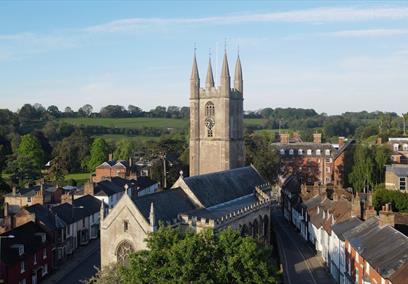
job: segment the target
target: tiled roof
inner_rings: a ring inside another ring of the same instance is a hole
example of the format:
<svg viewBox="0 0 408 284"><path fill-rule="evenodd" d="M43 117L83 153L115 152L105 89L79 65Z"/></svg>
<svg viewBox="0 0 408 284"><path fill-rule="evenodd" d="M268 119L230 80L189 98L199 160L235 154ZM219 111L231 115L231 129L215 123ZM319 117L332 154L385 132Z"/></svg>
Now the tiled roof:
<svg viewBox="0 0 408 284"><path fill-rule="evenodd" d="M124 192L124 187L112 182L108 180L103 180L95 185L94 192L95 195L98 196L111 196L118 193Z"/></svg>
<svg viewBox="0 0 408 284"><path fill-rule="evenodd" d="M40 185L36 185L28 188L21 188L17 189L16 194L17 195L23 196L26 197L31 197L37 194L40 190L41 186ZM44 186L44 194L47 195L48 195L57 190L57 188L56 187L52 187L45 185ZM5 196L13 196L13 193L11 192L4 195Z"/></svg>
<svg viewBox="0 0 408 284"><path fill-rule="evenodd" d="M385 278L389 279L396 272L405 264L408 262L408 238L397 230L390 226L379 227L379 220L377 217L373 217L345 233L344 236L358 253L378 272Z"/></svg>
<svg viewBox="0 0 408 284"><path fill-rule="evenodd" d="M386 167L386 171L389 172L393 172L396 176L401 177L407 177L408 175L408 165L402 164L394 164L390 165L387 165Z"/></svg>
<svg viewBox="0 0 408 284"><path fill-rule="evenodd" d="M332 231L336 234L339 239L343 241L345 240L344 235L344 233L348 231L361 224L363 221L356 217L352 217L352 218L342 222L334 224L332 227Z"/></svg>
<svg viewBox="0 0 408 284"><path fill-rule="evenodd" d="M88 216L89 216L98 212L99 212L101 205L101 201L98 199L90 195L86 195L79 198L75 199L74 199L73 203L75 207L81 207L81 205Z"/></svg>
<svg viewBox="0 0 408 284"><path fill-rule="evenodd" d="M30 255L34 252L44 247L48 246L50 240L46 234L46 239L45 243L42 243L41 237L35 234L38 233L46 233L40 226L31 221L2 234L0 236L7 236L11 235L15 236L12 239L6 238L1 239L1 261L9 264L13 264L17 262L22 260L26 255ZM20 244L24 245L24 254L20 256L17 249L11 246L16 244Z"/></svg>
<svg viewBox="0 0 408 284"><path fill-rule="evenodd" d="M244 196L251 194L255 191L255 187L267 183L252 166L239 168L226 171L218 172L184 178L184 181L196 197L202 203L204 207L209 207L229 201Z"/></svg>
<svg viewBox="0 0 408 284"><path fill-rule="evenodd" d="M154 207L155 215L157 221L166 221L170 222L176 218L179 213L184 212L190 211L196 208L196 207L184 192L181 188L175 188L151 194L146 195L139 197L133 197L132 199L134 203L137 208L149 223L149 219L151 204L153 203Z"/></svg>
<svg viewBox="0 0 408 284"><path fill-rule="evenodd" d="M39 204L35 204L26 208L27 211L35 214L35 218L39 220L45 226L50 230L53 231L58 229L63 228L66 226L65 222L59 217L48 209L48 208L44 206Z"/></svg>
<svg viewBox="0 0 408 284"><path fill-rule="evenodd" d="M60 205L56 206L51 209L53 213L59 216L65 223L70 224L74 223L86 217L96 213L99 211L101 205L101 201L94 197L89 195L86 195L74 200L73 206L69 203L64 203Z"/></svg>

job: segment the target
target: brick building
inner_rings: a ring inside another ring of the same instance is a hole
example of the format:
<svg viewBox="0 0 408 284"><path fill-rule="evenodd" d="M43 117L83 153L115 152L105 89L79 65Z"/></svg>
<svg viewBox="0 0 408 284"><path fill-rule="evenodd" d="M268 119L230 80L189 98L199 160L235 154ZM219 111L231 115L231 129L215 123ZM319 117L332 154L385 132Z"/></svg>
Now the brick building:
<svg viewBox="0 0 408 284"><path fill-rule="evenodd" d="M401 284L405 283L408 278L408 237L403 234L394 228L393 216L387 205L380 213L380 217L372 217L344 234L345 239L346 259L346 277L349 283L355 283L362 284L364 283Z"/></svg>
<svg viewBox="0 0 408 284"><path fill-rule="evenodd" d="M394 190L398 190L403 192L407 192L408 188L408 164L394 164L390 165L386 165L385 179L385 185L387 189Z"/></svg>
<svg viewBox="0 0 408 284"><path fill-rule="evenodd" d="M283 175L288 175L296 172L300 177L302 182L311 185L316 183L321 184L334 184L338 186L343 186L344 162L346 153L354 142L353 140L345 141L344 137L339 137L339 144L323 143L322 142L320 133L314 133L314 142L303 142L298 134L295 133L292 138L287 132L280 135L280 142L272 144L278 151L281 156L281 170Z"/></svg>
<svg viewBox="0 0 408 284"><path fill-rule="evenodd" d="M126 179L136 179L140 175L139 172L138 166L133 164L132 159L129 159L129 161L121 160L118 161L112 160L112 155L109 155L109 160L103 163L96 167L95 171L95 175L93 177L93 182L99 182L103 180L112 178L113 177L120 177Z"/></svg>
<svg viewBox="0 0 408 284"><path fill-rule="evenodd" d="M404 164L408 164L408 138L406 137L401 137L397 138L389 138L387 145L389 146L389 147L393 152L391 158L393 163Z"/></svg>
<svg viewBox="0 0 408 284"><path fill-rule="evenodd" d="M1 237L14 236L14 238L1 238L0 278L4 283L15 284L25 283L26 284L37 283L53 269L52 265L53 261L52 250L52 245L48 235L46 233L40 226L33 222L29 222L25 224L0 235Z"/></svg>

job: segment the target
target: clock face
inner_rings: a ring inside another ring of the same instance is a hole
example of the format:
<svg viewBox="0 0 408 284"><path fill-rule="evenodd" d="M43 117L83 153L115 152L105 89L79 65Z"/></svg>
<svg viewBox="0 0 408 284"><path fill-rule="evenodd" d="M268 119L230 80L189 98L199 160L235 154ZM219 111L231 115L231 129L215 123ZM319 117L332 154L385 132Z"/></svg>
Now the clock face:
<svg viewBox="0 0 408 284"><path fill-rule="evenodd" d="M212 118L206 118L205 121L205 125L208 129L212 129L214 127L215 123L214 119Z"/></svg>

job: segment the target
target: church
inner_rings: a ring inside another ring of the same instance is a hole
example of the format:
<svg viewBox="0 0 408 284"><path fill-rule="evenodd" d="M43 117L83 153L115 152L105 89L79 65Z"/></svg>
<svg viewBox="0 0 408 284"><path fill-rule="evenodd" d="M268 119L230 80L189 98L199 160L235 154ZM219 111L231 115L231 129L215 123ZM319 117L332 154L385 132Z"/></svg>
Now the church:
<svg viewBox="0 0 408 284"><path fill-rule="evenodd" d="M129 188L113 209L101 208L101 267L124 261L129 253L146 249L145 240L149 233L157 230L158 225L178 226L198 232L206 228L211 228L218 231L228 227L238 230L241 234L251 236L267 243L270 243L270 212L273 201L271 187L253 166L245 166L243 134L243 78L239 55L236 62L233 88L231 88L230 76L227 55L225 51L221 72L220 87L215 87L211 61L209 59L205 88L201 88L197 62L194 54L190 86L190 177L184 177L182 171L179 178L170 189L134 198Z"/></svg>

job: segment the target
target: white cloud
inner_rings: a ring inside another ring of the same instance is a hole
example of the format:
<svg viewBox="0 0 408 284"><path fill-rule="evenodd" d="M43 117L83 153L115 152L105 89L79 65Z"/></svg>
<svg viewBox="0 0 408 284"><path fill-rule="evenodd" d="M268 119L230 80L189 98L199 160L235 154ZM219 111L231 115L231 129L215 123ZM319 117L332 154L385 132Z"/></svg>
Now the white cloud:
<svg viewBox="0 0 408 284"><path fill-rule="evenodd" d="M194 25L205 24L222 25L244 23L277 22L308 22L312 23L329 22L352 22L378 20L395 20L408 18L408 7L364 7L320 8L279 12L219 16L213 17L189 18L134 18L122 19L109 22L84 28L83 30L87 32L96 32L94 33L107 32L138 31L150 28L161 28L173 25Z"/></svg>
<svg viewBox="0 0 408 284"><path fill-rule="evenodd" d="M407 35L408 33L408 29L360 29L358 30L344 30L332 32L324 33L323 33L318 34L322 36L339 37L383 37L396 36Z"/></svg>

